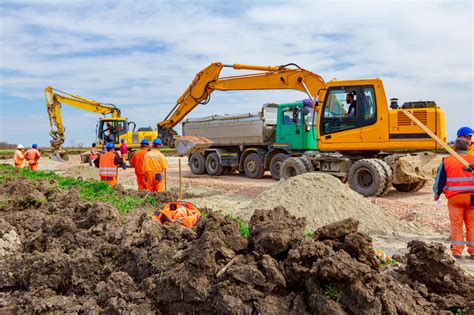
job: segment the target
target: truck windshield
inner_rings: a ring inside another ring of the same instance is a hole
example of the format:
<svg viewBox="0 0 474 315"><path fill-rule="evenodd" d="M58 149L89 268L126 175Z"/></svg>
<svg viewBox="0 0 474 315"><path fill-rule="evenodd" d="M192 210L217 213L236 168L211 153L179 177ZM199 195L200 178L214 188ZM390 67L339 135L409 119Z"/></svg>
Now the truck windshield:
<svg viewBox="0 0 474 315"><path fill-rule="evenodd" d="M313 107L306 107L304 108L308 110L308 112L304 117L305 124L308 126L314 126L315 122L316 122L315 112ZM314 117L314 120L313 118Z"/></svg>

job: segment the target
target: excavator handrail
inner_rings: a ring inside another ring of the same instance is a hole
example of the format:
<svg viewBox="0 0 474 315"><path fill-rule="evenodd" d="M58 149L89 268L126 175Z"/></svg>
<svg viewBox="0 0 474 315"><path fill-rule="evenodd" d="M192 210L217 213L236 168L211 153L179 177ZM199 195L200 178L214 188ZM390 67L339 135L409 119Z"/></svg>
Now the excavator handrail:
<svg viewBox="0 0 474 315"><path fill-rule="evenodd" d="M304 69L294 64L290 64L279 66L261 66L238 64L227 65L219 62L211 64L198 73L192 82L185 91L178 99L175 105L165 118L157 125L159 136L166 145L173 146L174 140L176 133L172 128L180 122L196 107L200 104L206 104L209 102L211 93L216 90L226 91L229 90L272 90L285 89L298 90L308 95L313 102L320 89L324 88L325 82L322 77L310 71ZM219 77L222 68L231 68L235 70L253 70L262 72L223 77ZM296 68L288 68L293 65Z"/></svg>

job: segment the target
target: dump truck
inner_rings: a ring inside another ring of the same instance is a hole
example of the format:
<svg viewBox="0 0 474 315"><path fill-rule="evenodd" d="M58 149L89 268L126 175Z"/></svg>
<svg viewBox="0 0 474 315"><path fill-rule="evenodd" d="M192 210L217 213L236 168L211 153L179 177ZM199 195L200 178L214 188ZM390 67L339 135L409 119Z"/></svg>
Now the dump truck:
<svg viewBox="0 0 474 315"><path fill-rule="evenodd" d="M206 173L213 175L225 174L236 170L251 178L261 178L266 170L270 170L273 178L286 178L313 171L326 172L349 182L350 187L364 196L378 196L386 194L392 186L401 191L417 191L431 178L439 160L435 154L428 154L423 152L442 149L441 145L404 112L410 113L445 144L446 140L445 113L434 101L405 102L401 107L394 97L388 105L383 82L379 78L354 80L333 80L326 82L318 75L293 64L274 66L227 65L220 63L213 63L197 74L171 111L157 126L159 135L165 143L173 145L179 138L172 128L182 121L197 105L209 103L213 91L290 89L301 91L307 95L308 101L277 105L274 141L270 132L269 114L265 108L256 116L251 114L248 118L227 116L190 120L183 122L183 138L188 138L186 145L192 152L189 156L189 163L194 174ZM219 77L223 67L238 70L254 70L258 72L234 76ZM207 142L192 143L189 137L200 139L209 138Z"/></svg>

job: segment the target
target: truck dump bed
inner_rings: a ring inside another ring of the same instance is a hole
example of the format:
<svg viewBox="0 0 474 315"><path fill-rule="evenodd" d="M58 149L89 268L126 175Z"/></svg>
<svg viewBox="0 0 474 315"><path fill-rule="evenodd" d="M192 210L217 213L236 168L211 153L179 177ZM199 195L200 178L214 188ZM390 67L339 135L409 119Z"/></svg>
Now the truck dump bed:
<svg viewBox="0 0 474 315"><path fill-rule="evenodd" d="M190 118L182 122L183 136L190 136L203 137L211 140L213 146L261 145L265 145L275 142L276 104L269 104L263 107L262 112L233 115L216 115L200 118Z"/></svg>

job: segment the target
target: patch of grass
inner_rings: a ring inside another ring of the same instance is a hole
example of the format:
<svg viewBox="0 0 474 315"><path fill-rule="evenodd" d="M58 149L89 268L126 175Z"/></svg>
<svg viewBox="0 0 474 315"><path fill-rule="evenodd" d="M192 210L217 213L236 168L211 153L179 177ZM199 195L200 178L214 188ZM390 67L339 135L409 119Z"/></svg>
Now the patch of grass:
<svg viewBox="0 0 474 315"><path fill-rule="evenodd" d="M309 230L305 230L303 236L306 237L312 237L314 233L315 232L313 232Z"/></svg>
<svg viewBox="0 0 474 315"><path fill-rule="evenodd" d="M241 236L246 237L244 238L249 238L250 236L250 230L248 225L245 221L241 220L238 220L239 229Z"/></svg>
<svg viewBox="0 0 474 315"><path fill-rule="evenodd" d="M342 295L341 291L333 284L328 284L324 286L324 295L330 298L338 303Z"/></svg>
<svg viewBox="0 0 474 315"><path fill-rule="evenodd" d="M104 202L108 202L115 206L121 214L125 214L130 211L130 210L146 204L153 206L157 206L157 201L150 197L145 199L135 196L131 196L118 194L104 182L93 180L84 180L60 176L52 172L47 172L41 171L33 172L26 168L24 168L19 171L13 167L8 165L0 165L0 183L4 183L9 178L13 179L20 176L33 180L38 179L45 179L57 181L58 185L61 189L67 189L73 187L77 187L79 190L79 195L81 199L88 201L95 202L99 201Z"/></svg>

